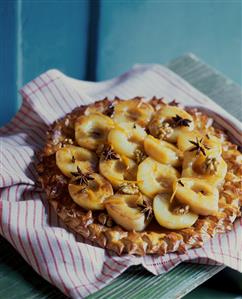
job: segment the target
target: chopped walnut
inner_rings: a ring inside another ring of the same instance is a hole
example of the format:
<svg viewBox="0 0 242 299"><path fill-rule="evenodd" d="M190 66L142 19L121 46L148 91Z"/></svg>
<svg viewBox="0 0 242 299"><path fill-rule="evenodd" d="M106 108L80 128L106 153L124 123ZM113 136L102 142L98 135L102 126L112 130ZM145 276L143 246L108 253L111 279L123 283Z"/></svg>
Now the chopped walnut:
<svg viewBox="0 0 242 299"><path fill-rule="evenodd" d="M190 208L189 205L178 205L180 206L176 206L172 211L174 214L179 215L183 215L188 213Z"/></svg>
<svg viewBox="0 0 242 299"><path fill-rule="evenodd" d="M168 122L163 122L160 126L159 124L158 131L158 135L157 137L161 139L165 139L165 138L170 136L173 132L173 129Z"/></svg>
<svg viewBox="0 0 242 299"><path fill-rule="evenodd" d="M137 183L132 183L127 182L123 183L120 187L118 191L119 193L128 194L132 194L130 195L137 194L139 193L139 189L137 185L135 184Z"/></svg>
<svg viewBox="0 0 242 299"><path fill-rule="evenodd" d="M74 143L72 139L70 138L65 138L63 142L65 144L71 144L72 145Z"/></svg>
<svg viewBox="0 0 242 299"><path fill-rule="evenodd" d="M139 164L147 157L144 152L139 149L136 149L134 153L135 157L135 162L136 160L137 164Z"/></svg>
<svg viewBox="0 0 242 299"><path fill-rule="evenodd" d="M202 169L201 169L203 173L213 174L216 173L219 165L219 163L215 157L211 157L207 156L202 166Z"/></svg>

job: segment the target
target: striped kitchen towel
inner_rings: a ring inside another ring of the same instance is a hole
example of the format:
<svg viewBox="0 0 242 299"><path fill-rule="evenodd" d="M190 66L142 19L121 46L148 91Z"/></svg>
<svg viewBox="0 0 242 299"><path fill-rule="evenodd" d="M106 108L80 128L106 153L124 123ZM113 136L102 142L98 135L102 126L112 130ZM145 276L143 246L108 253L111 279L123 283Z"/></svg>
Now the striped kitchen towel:
<svg viewBox="0 0 242 299"><path fill-rule="evenodd" d="M115 79L98 83L79 81L68 77L56 70L51 70L43 74L26 85L20 90L24 101L20 110L9 124L0 129L1 143L0 161L1 165L0 184L0 232L38 273L68 296L75 298L82 298L102 288L123 272L130 266L141 264L155 275L168 271L183 261L190 261L214 265L223 264L242 272L242 219L237 220L232 231L215 237L202 248L190 250L183 254L168 254L162 257L154 256L147 256L141 257L124 255L120 257L101 248L96 247L90 242L85 240L80 236L70 231L58 218L48 203L43 192L36 184L37 175L34 167L35 153L43 146L48 125L76 107L106 97L112 98L116 96L123 98L130 98L138 95L148 97L156 96L165 98L169 101L175 99L188 106L198 106L202 109L208 109L211 116L230 133L235 142L240 143L240 122L178 76L166 68L158 65L138 65L126 73Z"/></svg>

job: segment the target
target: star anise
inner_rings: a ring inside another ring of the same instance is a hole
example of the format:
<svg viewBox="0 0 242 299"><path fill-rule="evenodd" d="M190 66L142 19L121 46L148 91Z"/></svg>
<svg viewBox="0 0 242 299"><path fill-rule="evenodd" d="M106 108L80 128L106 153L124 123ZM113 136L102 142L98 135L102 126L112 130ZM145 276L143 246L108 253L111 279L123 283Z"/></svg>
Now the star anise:
<svg viewBox="0 0 242 299"><path fill-rule="evenodd" d="M184 185L182 181L180 180L178 180L178 184L180 184L183 188L184 186Z"/></svg>
<svg viewBox="0 0 242 299"><path fill-rule="evenodd" d="M149 221L153 216L153 212L152 205L146 200L144 198L142 202L138 202L137 205L137 207L141 210L139 211L145 215L146 222L147 221Z"/></svg>
<svg viewBox="0 0 242 299"><path fill-rule="evenodd" d="M180 117L177 113L175 117L172 117L171 126L174 128L183 126L188 127L190 126L191 120Z"/></svg>
<svg viewBox="0 0 242 299"><path fill-rule="evenodd" d="M205 149L210 149L202 143L203 139L202 137L200 140L196 137L196 141L189 140L190 143L194 145L194 147L192 147L189 151L191 152L196 151L196 155L199 155L201 152L205 157L206 155Z"/></svg>
<svg viewBox="0 0 242 299"><path fill-rule="evenodd" d="M174 98L170 103L169 101L169 105L172 106L179 106L179 102L177 102Z"/></svg>
<svg viewBox="0 0 242 299"><path fill-rule="evenodd" d="M102 154L104 160L118 160L119 158L118 156L111 147L112 146L107 145L109 146L107 146L103 149Z"/></svg>
<svg viewBox="0 0 242 299"><path fill-rule="evenodd" d="M75 172L71 172L71 173L74 178L71 180L74 182L81 185L85 185L88 186L89 181L91 181L95 179L89 174L83 174L80 168L79 167L78 165L77 167L77 171Z"/></svg>
<svg viewBox="0 0 242 299"><path fill-rule="evenodd" d="M113 103L110 103L104 113L106 113L104 114L110 117L113 115L114 111L114 107Z"/></svg>

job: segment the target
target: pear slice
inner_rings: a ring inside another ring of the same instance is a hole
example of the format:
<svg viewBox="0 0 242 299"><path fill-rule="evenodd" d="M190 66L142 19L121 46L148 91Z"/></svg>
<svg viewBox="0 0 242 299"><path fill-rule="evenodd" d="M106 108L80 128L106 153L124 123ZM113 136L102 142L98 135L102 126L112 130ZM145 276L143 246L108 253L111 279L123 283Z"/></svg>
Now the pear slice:
<svg viewBox="0 0 242 299"><path fill-rule="evenodd" d="M112 186L107 180L100 175L96 173L92 173L90 176L93 180L88 181L88 185L77 185L71 182L68 186L69 193L74 202L76 203L83 208L87 210L103 210L104 208L104 200L110 196L113 195L113 191Z"/></svg>
<svg viewBox="0 0 242 299"><path fill-rule="evenodd" d="M180 215L173 213L171 209L170 208L170 203L171 193L166 193L162 194L159 194L155 196L153 203L153 209L155 217L158 223L162 226L169 229L181 229L186 228L191 226L195 223L198 218L198 215L191 212L189 212L185 214Z"/></svg>
<svg viewBox="0 0 242 299"><path fill-rule="evenodd" d="M143 127L147 125L150 120L152 115L154 111L154 108L148 103L139 98L134 99L122 101L123 100L119 100L115 106L113 118L115 122L119 124L124 123L134 123L139 125Z"/></svg>
<svg viewBox="0 0 242 299"><path fill-rule="evenodd" d="M124 156L120 156L120 158L116 160L107 160L102 157L100 158L99 163L99 170L102 175L109 181L110 181L114 188L119 188L124 182L129 181L136 181L137 173L137 165L133 160L128 158Z"/></svg>
<svg viewBox="0 0 242 299"><path fill-rule="evenodd" d="M84 148L78 146L68 145L63 148L59 149L56 153L56 164L63 174L69 177L72 177L72 172L76 172L77 171L77 167L79 167L83 174L84 173L89 173L94 172L97 165L98 160L96 154Z"/></svg>
<svg viewBox="0 0 242 299"><path fill-rule="evenodd" d="M176 169L169 165L162 164L149 157L148 157L138 166L137 179L140 190L146 195L151 198L155 196L156 194L165 192L172 192L172 185L174 181L176 181L179 176L179 174Z"/></svg>
<svg viewBox="0 0 242 299"><path fill-rule="evenodd" d="M149 129L152 135L160 139L163 139L169 142L174 143L176 142L178 137L180 133L194 130L194 124L192 116L180 107L166 105L157 111L150 121L149 125ZM185 120L186 124L187 125L183 125L183 124ZM179 121L179 119L184 121L183 122Z"/></svg>
<svg viewBox="0 0 242 299"><path fill-rule="evenodd" d="M145 129L139 126L140 125L135 125L128 123L124 124L122 124L118 126L117 126L109 132L108 137L108 142L112 147L115 151L117 153L121 155L123 155L133 159L135 158L135 151L138 149L142 148L143 141L146 135Z"/></svg>
<svg viewBox="0 0 242 299"><path fill-rule="evenodd" d="M109 215L117 224L121 226L125 229L129 231L143 231L148 224L146 220L145 214L141 212L140 208L138 208L137 204L140 200L140 195L132 195L116 194L105 200L104 204L107 211Z"/></svg>
<svg viewBox="0 0 242 299"><path fill-rule="evenodd" d="M109 117L100 113L92 113L94 114L84 115L80 116L76 121L75 126L75 138L78 144L83 147L91 150L95 150L99 147L98 146L105 143L109 132L114 126L113 120Z"/></svg>
<svg viewBox="0 0 242 299"><path fill-rule="evenodd" d="M207 135L203 135L199 132L194 130L195 131L188 132L190 131L184 131L179 134L177 140L177 147L183 152L184 152L193 148L194 146L195 145L191 143L197 141L202 140L202 144L204 145L204 149L207 155L211 156L216 157L220 156L222 152L222 144L220 139L215 136L206 134Z"/></svg>
<svg viewBox="0 0 242 299"><path fill-rule="evenodd" d="M174 182L173 187L175 194L177 200L185 205L189 205L191 210L195 213L206 216L215 214L218 210L219 193L217 188L209 184L206 180L195 178L181 178L178 182Z"/></svg>
<svg viewBox="0 0 242 299"><path fill-rule="evenodd" d="M151 135L147 135L144 141L144 148L146 153L151 157L160 163L169 164L173 166L179 166L181 163L180 156L181 158L181 152L173 145L165 141L155 138Z"/></svg>
<svg viewBox="0 0 242 299"><path fill-rule="evenodd" d="M227 172L227 164L223 159L221 156L212 156L214 155L205 156L202 154L196 155L196 153L194 152L190 152L189 150L184 153L184 158L182 167L183 167L182 173L182 177L186 177L197 178L206 180L206 182L216 187L219 187L223 182ZM210 173L209 170L209 158L211 162L213 158L214 159L215 166L212 165L214 171Z"/></svg>
<svg viewBox="0 0 242 299"><path fill-rule="evenodd" d="M200 132L193 130L195 131L184 131L179 133L177 140L177 147L183 152L192 148L193 146L193 145L190 141L196 142L197 137L200 140L203 136Z"/></svg>

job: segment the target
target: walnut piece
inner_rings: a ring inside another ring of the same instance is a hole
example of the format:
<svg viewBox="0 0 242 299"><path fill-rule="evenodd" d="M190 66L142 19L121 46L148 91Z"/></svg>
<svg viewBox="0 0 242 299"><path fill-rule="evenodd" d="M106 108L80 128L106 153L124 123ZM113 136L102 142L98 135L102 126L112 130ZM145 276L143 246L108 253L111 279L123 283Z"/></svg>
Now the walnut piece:
<svg viewBox="0 0 242 299"><path fill-rule="evenodd" d="M123 183L120 187L118 191L119 193L128 194L132 195L137 194L139 193L139 189L136 183L132 183L127 182Z"/></svg>
<svg viewBox="0 0 242 299"><path fill-rule="evenodd" d="M215 174L217 171L219 164L219 163L215 157L211 157L207 156L201 168L202 172L202 173L209 174Z"/></svg>
<svg viewBox="0 0 242 299"><path fill-rule="evenodd" d="M179 205L175 207L172 211L174 214L179 215L183 215L188 213L190 208L189 205Z"/></svg>
<svg viewBox="0 0 242 299"><path fill-rule="evenodd" d="M159 124L158 130L158 134L157 134L158 136L157 137L161 139L164 139L168 137L173 133L173 129L168 122L163 122L160 126Z"/></svg>
<svg viewBox="0 0 242 299"><path fill-rule="evenodd" d="M139 149L136 149L134 153L135 157L135 162L136 160L137 164L140 164L147 156L144 152Z"/></svg>

